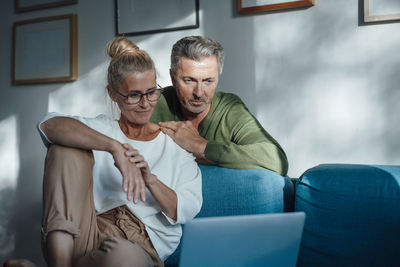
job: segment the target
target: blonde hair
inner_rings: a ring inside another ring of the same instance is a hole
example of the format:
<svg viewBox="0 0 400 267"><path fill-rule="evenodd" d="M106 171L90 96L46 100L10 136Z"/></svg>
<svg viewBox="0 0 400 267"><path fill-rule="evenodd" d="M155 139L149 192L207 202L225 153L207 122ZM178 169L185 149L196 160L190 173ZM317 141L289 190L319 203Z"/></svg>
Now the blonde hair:
<svg viewBox="0 0 400 267"><path fill-rule="evenodd" d="M109 57L110 55L111 61L108 68L107 79L108 84L110 85L112 89L117 90L123 82L128 75L133 72L144 72L149 70L154 71L154 75L156 73L154 63L150 56L146 51L139 49L139 47L127 38L123 37L116 37L107 45L106 52Z"/></svg>

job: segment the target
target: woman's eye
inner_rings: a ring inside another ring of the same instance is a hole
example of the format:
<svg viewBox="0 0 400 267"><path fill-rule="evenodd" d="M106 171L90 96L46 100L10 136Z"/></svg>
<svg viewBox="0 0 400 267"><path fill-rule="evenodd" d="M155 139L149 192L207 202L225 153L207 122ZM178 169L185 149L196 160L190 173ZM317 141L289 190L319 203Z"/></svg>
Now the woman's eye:
<svg viewBox="0 0 400 267"><path fill-rule="evenodd" d="M128 96L132 98L136 98L140 97L140 94L136 93L130 93Z"/></svg>

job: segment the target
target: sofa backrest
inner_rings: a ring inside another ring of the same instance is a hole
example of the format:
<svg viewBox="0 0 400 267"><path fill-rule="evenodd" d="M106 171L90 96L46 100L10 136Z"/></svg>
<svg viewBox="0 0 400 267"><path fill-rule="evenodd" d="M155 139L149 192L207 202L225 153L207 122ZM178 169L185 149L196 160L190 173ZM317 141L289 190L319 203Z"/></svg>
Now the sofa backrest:
<svg viewBox="0 0 400 267"><path fill-rule="evenodd" d="M293 206L294 186L290 179L286 177L285 178L271 171L258 169L244 170L223 168L215 166L199 165L202 173L203 204L201 210L197 217L205 217L226 216L271 213L277 213L292 210ZM166 262L166 266L177 266L179 258L180 245L173 255L170 256Z"/></svg>
<svg viewBox="0 0 400 267"><path fill-rule="evenodd" d="M326 164L309 169L301 176L295 187L295 211L305 211L306 219L298 262L298 266L322 266L326 267L335 266L400 266L400 166L382 166L339 164Z"/></svg>

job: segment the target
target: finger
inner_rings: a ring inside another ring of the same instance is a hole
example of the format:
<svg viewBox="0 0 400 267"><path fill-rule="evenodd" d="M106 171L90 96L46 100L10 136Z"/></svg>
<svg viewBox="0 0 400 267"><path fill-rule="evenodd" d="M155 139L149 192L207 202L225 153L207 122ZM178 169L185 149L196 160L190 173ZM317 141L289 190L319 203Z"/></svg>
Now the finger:
<svg viewBox="0 0 400 267"><path fill-rule="evenodd" d="M135 181L132 179L130 179L128 187L127 198L128 201L130 201L136 185L135 186ZM135 197L135 196L136 195L132 196Z"/></svg>
<svg viewBox="0 0 400 267"><path fill-rule="evenodd" d="M147 163L142 161L143 162L136 163L136 167L141 168L148 168L148 164Z"/></svg>
<svg viewBox="0 0 400 267"><path fill-rule="evenodd" d="M146 189L145 184L143 180L144 179L140 179L140 183L139 181L140 187L140 198L144 203L146 200Z"/></svg>
<svg viewBox="0 0 400 267"><path fill-rule="evenodd" d="M123 180L123 192L128 192L128 189L129 181L125 174L123 173L122 172Z"/></svg>
<svg viewBox="0 0 400 267"><path fill-rule="evenodd" d="M181 123L182 122L170 121L168 122L161 122L160 121L159 126L166 128L172 129L172 130L176 131Z"/></svg>
<svg viewBox="0 0 400 267"><path fill-rule="evenodd" d="M134 196L133 202L136 204L137 203L139 198L141 195L141 186L140 181L136 181L138 182L135 182L134 194L133 198Z"/></svg>
<svg viewBox="0 0 400 267"><path fill-rule="evenodd" d="M136 156L129 158L129 161L133 163L143 162L144 160L143 156L139 155L140 156Z"/></svg>
<svg viewBox="0 0 400 267"><path fill-rule="evenodd" d="M136 150L129 150L124 153L125 155L126 156L131 157L135 156L140 155L138 151Z"/></svg>
<svg viewBox="0 0 400 267"><path fill-rule="evenodd" d="M121 145L126 149L130 150L134 150L134 148L129 144L128 143L125 143Z"/></svg>

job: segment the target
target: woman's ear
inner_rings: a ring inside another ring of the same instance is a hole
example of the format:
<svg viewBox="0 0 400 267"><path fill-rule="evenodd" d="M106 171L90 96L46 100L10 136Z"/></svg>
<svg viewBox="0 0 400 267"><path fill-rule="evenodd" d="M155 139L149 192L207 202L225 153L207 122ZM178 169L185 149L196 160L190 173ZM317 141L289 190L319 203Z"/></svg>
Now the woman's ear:
<svg viewBox="0 0 400 267"><path fill-rule="evenodd" d="M109 84L108 86L107 84L107 91L111 100L116 101L115 99L115 95L114 91Z"/></svg>

